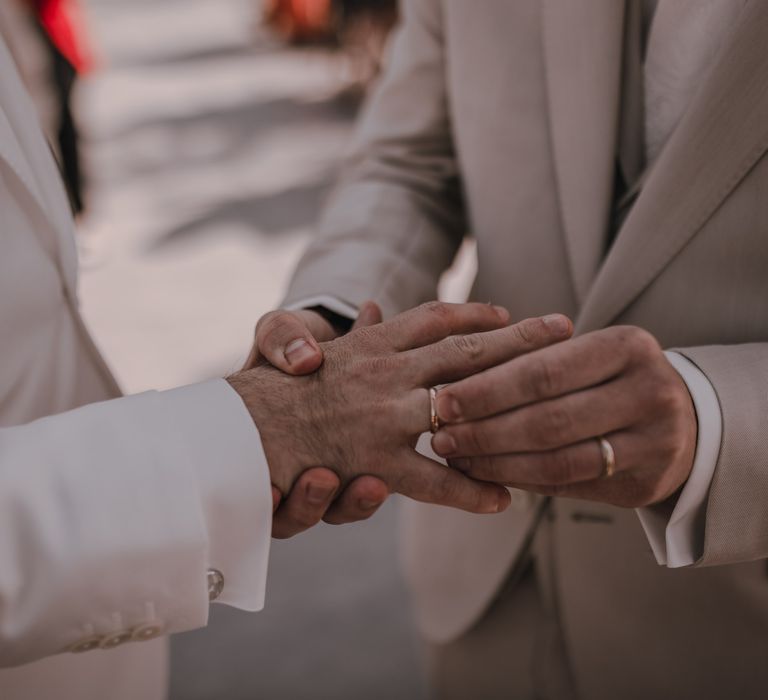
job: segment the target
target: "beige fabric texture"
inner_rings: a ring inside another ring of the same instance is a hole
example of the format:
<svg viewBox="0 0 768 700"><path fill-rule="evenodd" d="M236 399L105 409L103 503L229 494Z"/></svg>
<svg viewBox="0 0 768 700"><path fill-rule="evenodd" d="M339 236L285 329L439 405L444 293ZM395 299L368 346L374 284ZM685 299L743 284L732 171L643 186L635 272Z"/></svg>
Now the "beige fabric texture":
<svg viewBox="0 0 768 700"><path fill-rule="evenodd" d="M768 3L749 0L722 42L708 72L647 176L639 197L606 256L616 151L624 6L623 1L487 0L481 9L462 0L407 0L390 67L366 109L345 173L289 289L287 302L329 293L356 304L375 298L389 315L436 296L436 284L467 232L478 240L478 274L472 297L507 306L517 319L558 310L573 315L579 333L626 322L652 331L665 348L676 348L700 367L715 387L724 419L723 441L707 507L704 555L694 568L670 571L656 564L634 512L558 499L553 505L552 535L538 565L558 611L578 693L583 698L762 698L768 685L768 534L768 445L765 427L768 390L768 122ZM419 623L428 640L446 643L458 638L481 619L515 562L536 505L486 519L409 503L403 526L404 560Z"/></svg>

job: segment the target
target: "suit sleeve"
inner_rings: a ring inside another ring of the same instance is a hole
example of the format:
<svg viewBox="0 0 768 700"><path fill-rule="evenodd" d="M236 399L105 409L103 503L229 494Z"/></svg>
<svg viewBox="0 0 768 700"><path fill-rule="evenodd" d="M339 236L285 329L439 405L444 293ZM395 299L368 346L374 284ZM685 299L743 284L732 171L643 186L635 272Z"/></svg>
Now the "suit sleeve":
<svg viewBox="0 0 768 700"><path fill-rule="evenodd" d="M209 607L207 576L209 569L218 569L225 578L220 600L250 610L262 608L271 525L270 481L258 434L239 396L222 380L165 392L152 392L92 405L21 426L0 429L0 666L14 666L62 652L92 652L206 625Z"/></svg>
<svg viewBox="0 0 768 700"><path fill-rule="evenodd" d="M363 114L343 176L325 211L318 232L297 268L285 301L287 305L328 294L355 308L368 298L378 302L387 316L435 297L440 274L450 265L465 233L466 226L447 103L441 9L439 0L408 0L403 3L401 25L395 36L390 65Z"/></svg>
<svg viewBox="0 0 768 700"><path fill-rule="evenodd" d="M722 415L722 434L719 452L710 487L704 517L703 555L695 564L701 566L728 564L768 558L768 434L768 344L757 343L729 346L711 346L674 349L696 365L708 379L715 391Z"/></svg>

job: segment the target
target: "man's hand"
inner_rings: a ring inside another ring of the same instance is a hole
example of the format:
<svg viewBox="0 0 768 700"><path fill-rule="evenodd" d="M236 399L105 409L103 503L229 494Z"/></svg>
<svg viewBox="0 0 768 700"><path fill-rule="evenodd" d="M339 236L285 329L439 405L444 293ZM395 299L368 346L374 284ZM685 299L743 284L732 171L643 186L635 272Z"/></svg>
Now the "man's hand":
<svg viewBox="0 0 768 700"><path fill-rule="evenodd" d="M470 476L544 494L586 499L627 507L643 507L667 500L686 482L692 468L697 438L697 417L687 387L665 356L656 340L647 331L634 327L611 327L526 355L445 388L437 397L438 416L449 424L432 439L435 452L449 459L450 464ZM605 436L615 449L616 473L606 479L598 436Z"/></svg>
<svg viewBox="0 0 768 700"><path fill-rule="evenodd" d="M429 428L429 386L461 379L527 352L564 339L570 334L570 324L560 317L530 320L505 328L509 318L505 310L481 304L452 305L432 303L401 315L388 322L356 330L321 347L326 360L316 373L306 377L290 377L265 364L230 378L231 385L241 394L260 432L275 486L286 494L304 469L317 464L329 465L340 477L342 486L358 475L367 474L380 478L392 490L422 501L452 506L474 512L497 512L509 505L508 491L496 485L475 481L417 454L414 449L418 436Z"/></svg>
<svg viewBox="0 0 768 700"><path fill-rule="evenodd" d="M303 473L297 480L287 497L283 499L279 489L272 487L273 507L273 517L272 536L279 539L292 537L316 525L322 520L332 524L341 524L360 521L370 518L389 496L389 490L382 480L369 476L362 476L355 479L343 490L338 476L331 470L320 467L314 467Z"/></svg>
<svg viewBox="0 0 768 700"><path fill-rule="evenodd" d="M285 499L276 487L272 486L273 506L273 538L288 538L307 530L323 520L331 524L343 524L369 519L389 496L389 490L381 480L368 476L358 477L342 490L339 478L330 469L315 467L305 471ZM257 324L254 344L243 368L248 370L266 361L289 374L299 375L313 373L322 363L322 353L317 340L332 340L337 332L320 314L310 310L289 311L277 310L265 315ZM382 321L381 311L375 303L367 302L361 306L353 329L375 324Z"/></svg>

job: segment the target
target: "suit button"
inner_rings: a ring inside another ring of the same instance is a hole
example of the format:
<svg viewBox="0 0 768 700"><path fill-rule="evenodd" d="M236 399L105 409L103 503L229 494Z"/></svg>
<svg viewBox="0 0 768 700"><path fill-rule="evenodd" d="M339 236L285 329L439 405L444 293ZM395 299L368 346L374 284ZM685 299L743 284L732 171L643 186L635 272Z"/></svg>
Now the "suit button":
<svg viewBox="0 0 768 700"><path fill-rule="evenodd" d="M165 629L163 625L159 623L149 623L147 624L141 625L133 629L131 636L132 641L147 641L159 637L164 633Z"/></svg>
<svg viewBox="0 0 768 700"><path fill-rule="evenodd" d="M71 653L81 653L93 650L99 648L103 638L97 635L94 635L83 639L71 645L68 649Z"/></svg>
<svg viewBox="0 0 768 700"><path fill-rule="evenodd" d="M207 573L207 580L209 600L212 601L216 600L221 594L224 588L224 576L218 569L210 569Z"/></svg>
<svg viewBox="0 0 768 700"><path fill-rule="evenodd" d="M101 649L112 649L132 640L132 632L126 630L104 637L99 645Z"/></svg>

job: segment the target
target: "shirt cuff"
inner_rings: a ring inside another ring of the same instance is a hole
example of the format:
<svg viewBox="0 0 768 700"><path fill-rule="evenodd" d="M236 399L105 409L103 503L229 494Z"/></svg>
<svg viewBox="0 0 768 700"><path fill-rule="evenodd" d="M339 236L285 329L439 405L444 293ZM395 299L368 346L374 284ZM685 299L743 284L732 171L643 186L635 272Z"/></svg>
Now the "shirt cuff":
<svg viewBox="0 0 768 700"><path fill-rule="evenodd" d="M719 455L722 432L722 414L715 391L705 374L690 361L679 353L665 352L666 357L685 382L693 401L697 416L698 428L696 451L692 471L671 512L658 507L643 508L636 510L658 564L673 568L691 565L701 557L703 553L707 497Z"/></svg>
<svg viewBox="0 0 768 700"><path fill-rule="evenodd" d="M208 568L218 569L224 576L224 588L216 601L249 611L260 611L264 606L272 522L271 477L258 432L242 400L225 380L218 379L161 393L168 399L175 399L172 404L179 440L187 442L192 448L188 452L191 468L197 476L203 516L208 536ZM194 431L194 440L190 439L190 430Z"/></svg>
<svg viewBox="0 0 768 700"><path fill-rule="evenodd" d="M358 317L358 307L337 297L330 295L319 295L300 300L285 307L288 310L294 310L305 309L316 306L324 307L330 311L345 317L353 321Z"/></svg>

